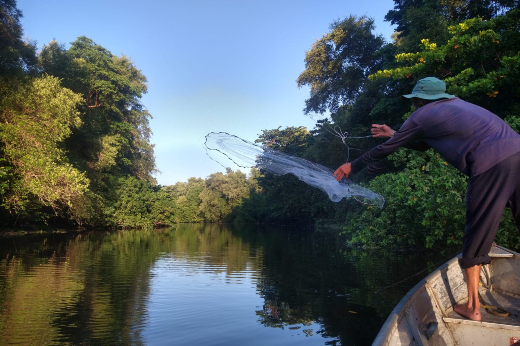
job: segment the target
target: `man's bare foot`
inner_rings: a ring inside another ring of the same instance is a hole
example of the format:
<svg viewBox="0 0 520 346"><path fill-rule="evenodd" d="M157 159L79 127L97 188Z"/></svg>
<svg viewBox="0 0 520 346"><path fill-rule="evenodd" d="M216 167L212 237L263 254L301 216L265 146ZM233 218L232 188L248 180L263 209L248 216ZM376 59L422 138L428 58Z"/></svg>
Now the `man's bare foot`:
<svg viewBox="0 0 520 346"><path fill-rule="evenodd" d="M481 321L481 315L479 311L480 310L470 309L468 307L468 303L464 303L466 304L457 304L453 306L454 311L460 315L474 321Z"/></svg>

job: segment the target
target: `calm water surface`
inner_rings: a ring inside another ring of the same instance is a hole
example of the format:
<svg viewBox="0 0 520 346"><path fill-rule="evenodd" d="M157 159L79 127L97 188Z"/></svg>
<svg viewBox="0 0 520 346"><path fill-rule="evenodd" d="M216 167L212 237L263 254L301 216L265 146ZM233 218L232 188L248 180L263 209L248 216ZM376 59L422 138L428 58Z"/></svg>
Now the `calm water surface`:
<svg viewBox="0 0 520 346"><path fill-rule="evenodd" d="M407 291L428 272L376 294L380 289L397 282L445 258L448 254L402 254L345 250L334 236L291 228L265 229L232 228L224 226L180 225L170 229L155 231L132 231L29 235L0 238L0 345L305 345L370 345L389 313Z"/></svg>

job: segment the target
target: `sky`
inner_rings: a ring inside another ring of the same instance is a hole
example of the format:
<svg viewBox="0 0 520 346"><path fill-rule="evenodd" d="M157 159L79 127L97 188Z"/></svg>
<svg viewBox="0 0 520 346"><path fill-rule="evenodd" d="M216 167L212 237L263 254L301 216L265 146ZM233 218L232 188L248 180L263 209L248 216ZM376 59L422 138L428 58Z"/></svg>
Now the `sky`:
<svg viewBox="0 0 520 346"><path fill-rule="evenodd" d="M204 146L205 135L211 132L226 132L252 142L265 130L295 126L304 126L311 130L319 117L304 114L305 101L309 96L309 87L298 88L296 80L305 68L305 54L316 40L328 32L331 23L351 15L372 17L375 21L375 32L390 42L393 28L383 17L394 5L393 0L153 0L146 1L128 0L17 0L17 7L24 13L21 21L25 38L36 41L38 49L55 39L67 47L80 36L86 36L116 55L129 57L148 79L148 93L140 100L153 117L150 122L157 168L160 172L155 176L159 185L168 185L187 181L189 177L206 178L212 173L225 172L225 167L238 168L224 158L207 152Z"/></svg>

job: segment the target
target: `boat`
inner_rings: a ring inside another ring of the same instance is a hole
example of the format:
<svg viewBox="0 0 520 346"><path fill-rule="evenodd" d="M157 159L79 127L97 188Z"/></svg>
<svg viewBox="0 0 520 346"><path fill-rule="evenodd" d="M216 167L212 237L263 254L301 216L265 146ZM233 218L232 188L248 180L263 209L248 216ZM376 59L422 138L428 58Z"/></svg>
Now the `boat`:
<svg viewBox="0 0 520 346"><path fill-rule="evenodd" d="M459 315L453 311L454 304L467 302L467 289L463 271L458 264L460 254L438 268L410 290L394 309L389 316L373 342L372 346L462 346L466 345L483 346L503 346L520 345L520 254L493 243L490 253L491 263L482 267L480 275L479 291L481 302L481 322L473 321Z"/></svg>

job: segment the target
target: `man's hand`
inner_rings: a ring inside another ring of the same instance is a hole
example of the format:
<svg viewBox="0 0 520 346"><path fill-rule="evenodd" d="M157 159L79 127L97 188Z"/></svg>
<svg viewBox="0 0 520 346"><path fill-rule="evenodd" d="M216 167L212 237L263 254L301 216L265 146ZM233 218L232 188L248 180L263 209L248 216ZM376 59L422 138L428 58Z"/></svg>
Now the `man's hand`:
<svg viewBox="0 0 520 346"><path fill-rule="evenodd" d="M386 125L373 124L372 127L371 132L374 138L375 137L392 137L396 131L395 131L388 126Z"/></svg>
<svg viewBox="0 0 520 346"><path fill-rule="evenodd" d="M333 174L338 182L342 180L344 176L347 179L351 172L351 163L346 163L339 167Z"/></svg>

